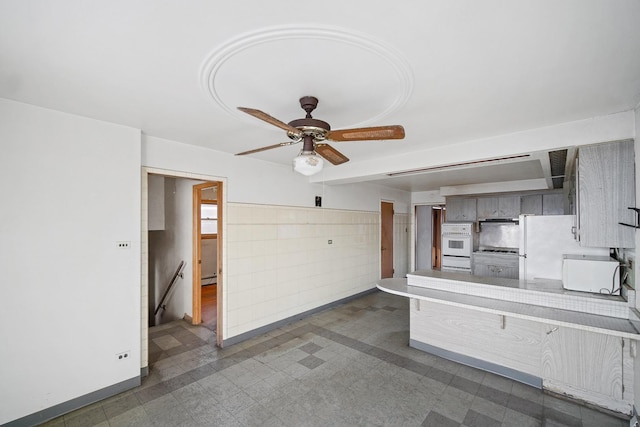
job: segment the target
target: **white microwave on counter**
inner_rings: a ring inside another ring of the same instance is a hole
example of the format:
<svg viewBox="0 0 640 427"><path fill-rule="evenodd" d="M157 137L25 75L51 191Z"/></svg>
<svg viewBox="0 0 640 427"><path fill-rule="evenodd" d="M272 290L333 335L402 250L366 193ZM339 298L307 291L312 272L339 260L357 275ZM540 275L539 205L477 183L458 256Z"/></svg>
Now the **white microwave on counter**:
<svg viewBox="0 0 640 427"><path fill-rule="evenodd" d="M562 279L563 287L568 290L619 295L620 293L620 279L619 262L612 258L607 256L569 255L563 255Z"/></svg>

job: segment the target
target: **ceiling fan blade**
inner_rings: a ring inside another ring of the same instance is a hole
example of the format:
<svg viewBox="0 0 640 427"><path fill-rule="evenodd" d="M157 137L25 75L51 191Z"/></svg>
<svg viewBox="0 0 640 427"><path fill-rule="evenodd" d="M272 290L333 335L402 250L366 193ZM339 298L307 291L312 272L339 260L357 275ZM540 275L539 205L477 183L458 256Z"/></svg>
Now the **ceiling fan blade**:
<svg viewBox="0 0 640 427"><path fill-rule="evenodd" d="M301 137L302 133L300 130L290 125L279 120L260 110L242 107L237 107L239 110L264 121L268 123L278 127L286 131L290 134L296 137Z"/></svg>
<svg viewBox="0 0 640 427"><path fill-rule="evenodd" d="M334 165L338 165L349 161L349 159L337 150L329 145L323 143L319 143L315 145L315 150L317 154L318 154Z"/></svg>
<svg viewBox="0 0 640 427"><path fill-rule="evenodd" d="M405 134L404 129L401 125L394 125L390 126L370 127L330 131L327 135L326 139L339 142L348 141L375 140L404 139Z"/></svg>
<svg viewBox="0 0 640 427"><path fill-rule="evenodd" d="M287 142L284 142L251 150L246 151L239 153L234 154L236 155L245 155L259 152L264 151L275 148L291 145L298 143L300 141L291 141Z"/></svg>

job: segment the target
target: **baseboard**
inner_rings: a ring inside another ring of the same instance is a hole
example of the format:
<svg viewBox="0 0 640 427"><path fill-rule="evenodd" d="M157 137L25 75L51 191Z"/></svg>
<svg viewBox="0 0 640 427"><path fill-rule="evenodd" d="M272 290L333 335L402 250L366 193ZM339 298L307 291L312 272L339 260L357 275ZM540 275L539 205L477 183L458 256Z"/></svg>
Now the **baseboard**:
<svg viewBox="0 0 640 427"><path fill-rule="evenodd" d="M414 348L456 362L500 375L540 389L542 389L542 379L533 375L509 368L493 363L454 352L437 347L410 338L409 346Z"/></svg>
<svg viewBox="0 0 640 427"><path fill-rule="evenodd" d="M223 347L239 343L241 342L269 332L294 322L305 318L309 316L338 306L367 295L379 291L376 287L370 289L348 297L343 298L290 317L278 321L261 327L224 340L223 341L221 346Z"/></svg>
<svg viewBox="0 0 640 427"><path fill-rule="evenodd" d="M134 388L141 384L141 377L135 377L130 379L64 402L7 423L2 425L2 427L31 427L45 422L75 410Z"/></svg>

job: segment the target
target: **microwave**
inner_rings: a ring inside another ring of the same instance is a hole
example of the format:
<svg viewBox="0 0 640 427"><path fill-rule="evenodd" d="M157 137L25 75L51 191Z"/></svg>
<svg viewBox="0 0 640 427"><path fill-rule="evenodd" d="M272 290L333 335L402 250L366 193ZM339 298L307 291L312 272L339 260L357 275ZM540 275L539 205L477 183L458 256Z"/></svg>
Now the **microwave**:
<svg viewBox="0 0 640 427"><path fill-rule="evenodd" d="M562 284L565 289L585 292L611 294L620 295L620 263L611 257L603 256L571 255L563 255Z"/></svg>

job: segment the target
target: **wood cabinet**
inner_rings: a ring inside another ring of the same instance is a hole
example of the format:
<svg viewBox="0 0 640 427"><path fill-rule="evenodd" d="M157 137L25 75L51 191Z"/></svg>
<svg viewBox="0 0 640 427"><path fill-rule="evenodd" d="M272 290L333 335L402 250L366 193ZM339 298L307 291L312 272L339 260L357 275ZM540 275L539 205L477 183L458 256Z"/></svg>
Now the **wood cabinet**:
<svg viewBox="0 0 640 427"><path fill-rule="evenodd" d="M526 195L521 197L521 214L538 215L542 215L543 209L543 201L542 194L534 194L532 195Z"/></svg>
<svg viewBox="0 0 640 427"><path fill-rule="evenodd" d="M554 192L542 194L542 215L565 215L564 196L562 192Z"/></svg>
<svg viewBox="0 0 640 427"><path fill-rule="evenodd" d="M497 277L517 279L519 278L519 259L517 255L508 255L489 253L476 253L478 252L472 254L472 274L477 276L488 277Z"/></svg>
<svg viewBox="0 0 640 427"><path fill-rule="evenodd" d="M410 305L410 336L412 340L472 358L493 363L540 378L540 358L542 325L531 321L507 317L495 314L414 299Z"/></svg>
<svg viewBox="0 0 640 427"><path fill-rule="evenodd" d="M476 198L454 198L452 199L447 199L446 204L446 221L451 222L457 222L476 221L477 217L476 212Z"/></svg>
<svg viewBox="0 0 640 427"><path fill-rule="evenodd" d="M411 298L410 304L410 343L412 347L424 350L452 360L501 374L552 392L624 414L631 415L634 399L634 373L635 341L611 335L513 317L445 304Z"/></svg>
<svg viewBox="0 0 640 427"><path fill-rule="evenodd" d="M521 214L538 215L565 215L564 197L563 193L559 191L545 193L537 194L525 195L521 197Z"/></svg>
<svg viewBox="0 0 640 427"><path fill-rule="evenodd" d="M520 196L501 196L499 197L482 197L477 199L477 215L479 219L500 218L516 218L520 213Z"/></svg>
<svg viewBox="0 0 640 427"><path fill-rule="evenodd" d="M579 399L595 402L600 406L629 414L633 400L633 387L625 384L630 382L627 377L633 372L633 364L628 350L629 342L619 337L562 327L547 326L542 342L541 361L541 370L543 381L543 387L551 391Z"/></svg>
<svg viewBox="0 0 640 427"><path fill-rule="evenodd" d="M581 246L629 248L635 247L635 229L618 224L620 223L635 224L636 214L628 207L635 207L635 181L634 148L632 140L628 140L579 147L576 179L577 197L577 215L578 237Z"/></svg>

